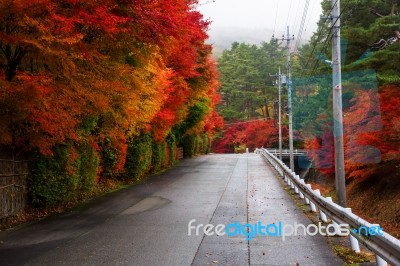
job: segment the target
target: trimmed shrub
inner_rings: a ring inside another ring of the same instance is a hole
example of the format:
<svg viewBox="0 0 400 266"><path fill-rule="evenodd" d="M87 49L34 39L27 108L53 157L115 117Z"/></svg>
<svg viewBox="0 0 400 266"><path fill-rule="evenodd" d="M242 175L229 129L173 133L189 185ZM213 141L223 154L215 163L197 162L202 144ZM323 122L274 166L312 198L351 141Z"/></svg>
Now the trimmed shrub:
<svg viewBox="0 0 400 266"><path fill-rule="evenodd" d="M106 138L101 144L100 142L101 152L101 167L102 171L101 174L102 178L106 178L113 177L114 175L113 169L114 169L118 162L118 150L114 147L113 147L110 139Z"/></svg>
<svg viewBox="0 0 400 266"><path fill-rule="evenodd" d="M153 142L152 145L152 164L151 169L152 173L155 173L160 171L164 166L166 159L166 148L167 146L165 142L160 142L162 143L157 142Z"/></svg>
<svg viewBox="0 0 400 266"><path fill-rule="evenodd" d="M135 180L140 181L143 176L148 173L151 167L152 159L152 141L151 136L147 134L144 134L139 137L132 139L128 142L128 147L127 156L125 164L125 172L127 177Z"/></svg>
<svg viewBox="0 0 400 266"><path fill-rule="evenodd" d="M183 152L183 156L186 158L196 155L197 147L197 139L196 135L187 135L183 137L182 142Z"/></svg>
<svg viewBox="0 0 400 266"><path fill-rule="evenodd" d="M203 145L204 145L203 141L202 136L198 136L196 139L196 154L203 154L204 149Z"/></svg>
<svg viewBox="0 0 400 266"><path fill-rule="evenodd" d="M80 178L80 191L85 192L89 192L93 190L98 180L97 178L99 169L100 161L99 157L97 153L93 148L86 144L81 146L77 149L79 156L77 162L78 167L78 171Z"/></svg>
<svg viewBox="0 0 400 266"><path fill-rule="evenodd" d="M76 149L71 145L58 145L53 149L54 155L50 157L45 157L38 152L34 152L30 161L30 173L28 177L29 197L29 203L35 207L41 208L76 200L82 197L82 193L86 193L90 192L94 189L99 166L99 161L98 156L93 148L85 144Z"/></svg>
<svg viewBox="0 0 400 266"><path fill-rule="evenodd" d="M174 134L170 133L169 134L166 139L166 144L167 142L169 152L168 165L174 165L176 162L176 139Z"/></svg>
<svg viewBox="0 0 400 266"><path fill-rule="evenodd" d="M211 143L210 140L209 136L207 134L203 134L202 139L203 137L203 146L204 144L203 153L205 154L209 154L211 149L210 144Z"/></svg>

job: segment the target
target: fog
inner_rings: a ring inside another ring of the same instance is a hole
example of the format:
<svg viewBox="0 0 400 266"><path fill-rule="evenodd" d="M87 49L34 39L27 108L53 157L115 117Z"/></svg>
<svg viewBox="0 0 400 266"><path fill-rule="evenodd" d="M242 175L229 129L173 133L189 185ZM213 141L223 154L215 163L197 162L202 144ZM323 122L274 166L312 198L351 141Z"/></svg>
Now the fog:
<svg viewBox="0 0 400 266"><path fill-rule="evenodd" d="M246 41L247 37L250 44L261 40L269 40L273 33L280 38L286 31L286 26L290 27L290 35L298 36L306 0L211 0L201 0L197 9L203 14L205 19L212 21L209 33L211 42L220 43L222 38L235 39L235 33L240 41ZM303 42L309 38L316 29L318 20L321 13L321 0L310 0L307 16L305 20L303 34Z"/></svg>

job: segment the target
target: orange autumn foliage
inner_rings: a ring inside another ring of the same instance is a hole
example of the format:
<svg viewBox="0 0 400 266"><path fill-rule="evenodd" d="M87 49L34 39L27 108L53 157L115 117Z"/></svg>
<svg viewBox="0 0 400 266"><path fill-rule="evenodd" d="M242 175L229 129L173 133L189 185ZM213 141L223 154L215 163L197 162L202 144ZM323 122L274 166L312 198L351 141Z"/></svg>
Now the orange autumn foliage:
<svg viewBox="0 0 400 266"><path fill-rule="evenodd" d="M400 119L400 115L398 111L400 92L400 87L396 85L387 85L380 88L378 92L375 90L352 88L353 96L349 101L350 106L344 110L344 138L346 178L362 180L385 173L392 173L393 167L399 163L400 159ZM323 130L322 136L309 137L305 141L305 148L309 150L309 156L313 159L315 166L324 174L334 176L334 151L332 127L332 122L327 115L320 115L316 122L316 125L321 125Z"/></svg>
<svg viewBox="0 0 400 266"><path fill-rule="evenodd" d="M175 0L149 1L145 0L131 1L108 0L104 1L52 0L17 1L5 0L0 2L0 117L0 144L26 150L39 149L42 154L51 155L54 146L71 141L75 143L88 143L97 150L101 150L106 142L116 150L118 161L114 167L116 172L121 171L124 165L128 139L137 136L142 132L151 132L156 140L161 141L166 137L173 127L186 119L189 108L202 99L209 99L209 112L197 126L202 131L212 132L221 122L219 116L212 111L216 103L218 86L215 66L211 58L211 49L205 43L208 24L194 8L196 1Z"/></svg>

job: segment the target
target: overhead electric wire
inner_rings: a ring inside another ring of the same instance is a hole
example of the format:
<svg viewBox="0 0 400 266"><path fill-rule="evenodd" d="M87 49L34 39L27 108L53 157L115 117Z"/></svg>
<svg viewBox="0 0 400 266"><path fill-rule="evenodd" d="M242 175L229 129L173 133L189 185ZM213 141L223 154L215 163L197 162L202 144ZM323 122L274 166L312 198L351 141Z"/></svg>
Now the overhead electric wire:
<svg viewBox="0 0 400 266"><path fill-rule="evenodd" d="M321 50L320 51L321 54L326 52L327 46L330 43L327 41L331 40L332 35L334 34L332 31L337 22L341 17L342 15L348 7L348 5L347 5L343 7L339 15L336 19L334 23L333 22L331 27L330 27L328 35ZM319 66L320 62L320 60L316 60L316 62L311 73L311 76L313 76L316 70ZM336 0L335 6L336 4L338 0ZM332 19L334 19L333 17Z"/></svg>
<svg viewBox="0 0 400 266"><path fill-rule="evenodd" d="M273 34L275 34L276 24L278 15L279 7L279 0L277 0L276 10L275 15L275 20Z"/></svg>
<svg viewBox="0 0 400 266"><path fill-rule="evenodd" d="M289 25L288 24L291 11L293 0L291 0L288 14L285 26Z"/></svg>
<svg viewBox="0 0 400 266"><path fill-rule="evenodd" d="M321 34L325 27L325 26L326 25L322 25L318 33L317 39L316 39L311 52L309 56L306 64L304 68L307 69L308 66L310 61L313 56L315 50L321 36ZM333 9L333 6L330 11L329 10L328 14L332 14L331 13ZM335 6L337 4L338 0L336 0L335 4L333 5ZM323 23L325 24L325 22Z"/></svg>
<svg viewBox="0 0 400 266"><path fill-rule="evenodd" d="M302 1L300 0L296 2L298 3L297 6L295 19L293 25L293 32L295 32L297 28L299 15L300 6Z"/></svg>
<svg viewBox="0 0 400 266"><path fill-rule="evenodd" d="M315 3L312 5L310 13L309 13L310 15L307 20L305 27L305 30L304 31L306 32L308 28L309 24L311 20L312 15L315 8L317 2L313 2Z"/></svg>
<svg viewBox="0 0 400 266"><path fill-rule="evenodd" d="M303 14L300 25L299 29L298 33L299 31L296 41L295 48L295 52L297 52L300 46L302 41L302 37L304 30L304 26L307 16L309 4L310 0L306 0L306 2L303 10Z"/></svg>

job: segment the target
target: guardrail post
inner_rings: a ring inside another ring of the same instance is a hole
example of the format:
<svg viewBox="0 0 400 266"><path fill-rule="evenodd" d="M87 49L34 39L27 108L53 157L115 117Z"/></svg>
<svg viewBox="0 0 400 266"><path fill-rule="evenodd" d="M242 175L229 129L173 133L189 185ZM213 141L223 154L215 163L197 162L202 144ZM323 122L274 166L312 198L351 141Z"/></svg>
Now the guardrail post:
<svg viewBox="0 0 400 266"><path fill-rule="evenodd" d="M350 241L352 250L357 253L360 253L360 248L358 240L353 236L354 235L349 234ZM345 211L350 214L352 213L351 208L345 208ZM349 229L350 230L351 230L350 226Z"/></svg>
<svg viewBox="0 0 400 266"><path fill-rule="evenodd" d="M291 183L291 189L295 189L295 186L293 181L291 180L290 179ZM293 175L292 176L293 178Z"/></svg>
<svg viewBox="0 0 400 266"><path fill-rule="evenodd" d="M305 202L308 206L309 205L311 204L310 200L306 197L305 198ZM306 184L306 187L310 189L311 190L312 189L311 184Z"/></svg>
<svg viewBox="0 0 400 266"><path fill-rule="evenodd" d="M305 198L303 193L300 191L299 194L301 199L304 199ZM300 179L300 183L304 185L305 183L304 179Z"/></svg>
<svg viewBox="0 0 400 266"><path fill-rule="evenodd" d="M377 254L375 255L376 257L376 262L377 266L386 266L388 265L386 261ZM378 228L381 226L378 224L372 224L372 226L374 226Z"/></svg>
<svg viewBox="0 0 400 266"><path fill-rule="evenodd" d="M376 257L376 262L377 266L387 266L387 262L379 256L377 254Z"/></svg>
<svg viewBox="0 0 400 266"><path fill-rule="evenodd" d="M295 186L294 189L295 189L295 193L298 194L299 194L299 190L297 186ZM299 180L300 179L298 175L296 175L293 177L297 180Z"/></svg>
<svg viewBox="0 0 400 266"><path fill-rule="evenodd" d="M310 200L311 211L313 212L317 212L317 209L314 203Z"/></svg>
<svg viewBox="0 0 400 266"><path fill-rule="evenodd" d="M310 200L310 205L312 213L313 212L317 212L317 208L315 204ZM311 189L311 184L310 187Z"/></svg>
<svg viewBox="0 0 400 266"><path fill-rule="evenodd" d="M335 234L339 234L340 230L339 231L339 226L332 218L332 223L335 229ZM326 200L330 202L334 202L333 201L331 197L326 197Z"/></svg>
<svg viewBox="0 0 400 266"><path fill-rule="evenodd" d="M319 210L320 214L320 217L323 222L327 223L328 221L326 214L321 210ZM321 190L318 189L314 190L317 195L321 195L320 191ZM336 231L336 228L335 229Z"/></svg>
<svg viewBox="0 0 400 266"><path fill-rule="evenodd" d="M312 212L317 212L317 209L315 205L310 199L306 198L306 203L309 204ZM312 189L311 186L311 184L307 184L306 186L310 189Z"/></svg>

